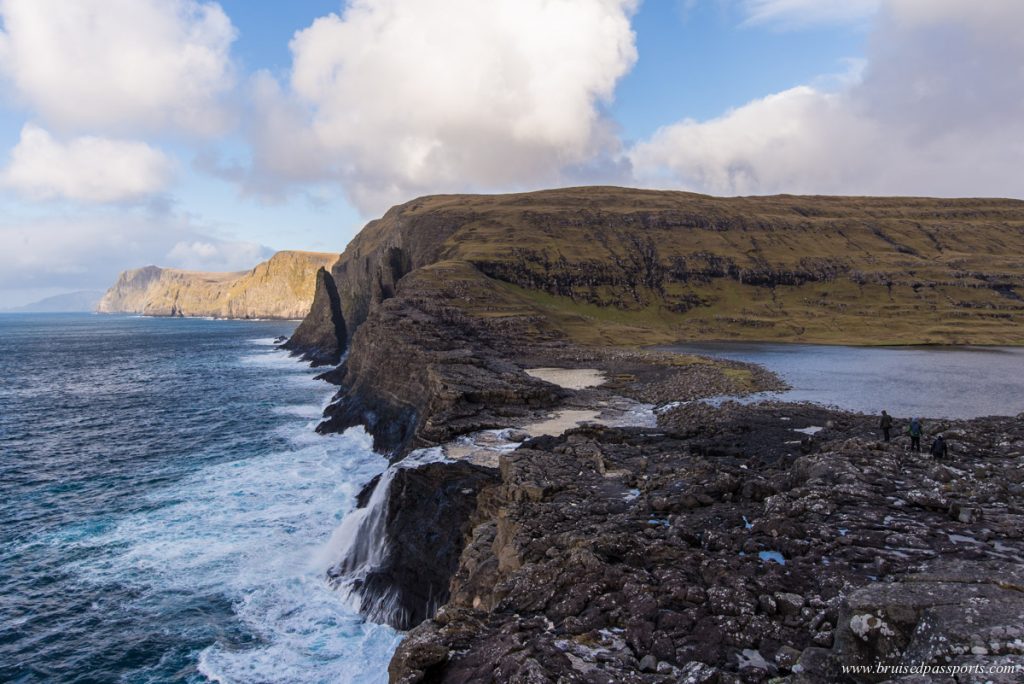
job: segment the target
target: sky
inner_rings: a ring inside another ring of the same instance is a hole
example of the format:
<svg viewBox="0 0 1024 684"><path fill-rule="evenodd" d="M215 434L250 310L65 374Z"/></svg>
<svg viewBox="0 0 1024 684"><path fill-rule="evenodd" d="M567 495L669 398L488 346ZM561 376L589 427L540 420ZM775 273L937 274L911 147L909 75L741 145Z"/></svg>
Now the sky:
<svg viewBox="0 0 1024 684"><path fill-rule="evenodd" d="M521 191L559 186L605 184L686 190L726 196L781 193L1024 197L1024 40L1024 3L1019 0L341 0L0 0L0 309L75 290L107 288L121 270L150 264L200 270L244 270L281 248L339 252L363 225L396 204L430 193Z"/></svg>

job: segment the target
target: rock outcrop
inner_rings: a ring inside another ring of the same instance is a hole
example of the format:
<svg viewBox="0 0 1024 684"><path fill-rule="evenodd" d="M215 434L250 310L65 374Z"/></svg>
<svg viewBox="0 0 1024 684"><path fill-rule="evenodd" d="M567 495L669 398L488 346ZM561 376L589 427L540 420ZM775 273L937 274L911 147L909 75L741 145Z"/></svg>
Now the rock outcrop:
<svg viewBox="0 0 1024 684"><path fill-rule="evenodd" d="M579 357L579 350L700 339L744 339L862 343L1022 343L1024 300L1016 292L1024 283L1024 272L1015 254L1024 253L1024 201L969 199L769 197L722 199L687 193L604 188L578 188L511 195L426 197L395 207L365 227L331 268L340 316L318 305L290 344L297 349L326 349L321 361L331 361L350 348L347 363L327 377L343 386L321 429L326 432L366 423L382 449L392 452L438 443L462 432L507 422L508 415L552 405L558 398L518 371L524 359L555 356Z"/></svg>
<svg viewBox="0 0 1024 684"><path fill-rule="evenodd" d="M149 266L123 272L115 283L104 295L96 309L102 313L131 313L156 316L194 316L228 318L264 318L297 319L309 315L314 296L317 270L331 266L338 255L293 251L282 251L248 271L233 273L202 273ZM328 329L319 319L317 325Z"/></svg>
<svg viewBox="0 0 1024 684"><path fill-rule="evenodd" d="M1024 430L1020 419L990 419L933 425L950 436L951 457L944 461L906 452L905 438L888 445L875 440L874 419L802 405L713 408L695 405L665 414L659 430L585 428L527 444L501 458L501 483L482 490L448 601L432 618L410 632L391 662L391 682L535 681L540 682L816 682L955 681L937 668L977 666L986 677L956 681L1017 682L1024 676L1024 604L1020 569L1024 556ZM901 679L921 664L936 668L933 678ZM812 439L795 430L823 426ZM983 669L1006 666L1005 675Z"/></svg>
<svg viewBox="0 0 1024 684"><path fill-rule="evenodd" d="M340 362L344 342L347 338L336 287L332 275L322 266L317 272L313 299L310 310L283 347L302 357L314 366L335 365Z"/></svg>
<svg viewBox="0 0 1024 684"><path fill-rule="evenodd" d="M379 502L380 528L384 533L373 543L374 552L370 554L351 553L328 572L328 577L359 597L361 612L372 620L388 623L399 629L411 629L430 617L449 599L449 582L457 568L470 518L476 507L476 496L482 488L495 482L498 475L491 470L463 462L454 464L435 462L415 467L397 468L393 476L385 481L377 477L358 496L362 507ZM386 497L373 498L374 489L383 486L390 488ZM373 555L372 563L367 563L367 555Z"/></svg>

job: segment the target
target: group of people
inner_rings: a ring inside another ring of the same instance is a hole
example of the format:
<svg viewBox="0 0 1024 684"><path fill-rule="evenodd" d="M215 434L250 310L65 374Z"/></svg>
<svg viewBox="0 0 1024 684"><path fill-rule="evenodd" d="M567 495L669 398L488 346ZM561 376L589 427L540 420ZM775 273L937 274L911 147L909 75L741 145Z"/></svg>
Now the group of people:
<svg viewBox="0 0 1024 684"><path fill-rule="evenodd" d="M921 438L923 434L923 427L919 418L912 417L907 427L907 433L911 439L910 449L918 454L921 450ZM937 459L948 457L948 447L942 434L937 435L930 448L930 454ZM891 438L891 433L894 423L893 417L883 410L881 415L880 428L885 442L889 442Z"/></svg>

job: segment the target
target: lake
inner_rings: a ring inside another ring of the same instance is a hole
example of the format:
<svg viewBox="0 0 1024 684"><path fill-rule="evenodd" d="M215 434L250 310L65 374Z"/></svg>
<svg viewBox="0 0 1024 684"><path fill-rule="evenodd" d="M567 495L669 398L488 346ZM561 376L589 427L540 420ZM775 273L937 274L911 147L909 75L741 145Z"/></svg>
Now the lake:
<svg viewBox="0 0 1024 684"><path fill-rule="evenodd" d="M897 417L971 418L989 415L1016 415L1024 411L1024 348L1008 347L858 347L800 344L744 343L721 342L661 346L660 350L703 355L758 364L778 374L793 388L789 392L756 394L752 399L772 398L788 401L807 401L870 414L879 413L884 408Z"/></svg>

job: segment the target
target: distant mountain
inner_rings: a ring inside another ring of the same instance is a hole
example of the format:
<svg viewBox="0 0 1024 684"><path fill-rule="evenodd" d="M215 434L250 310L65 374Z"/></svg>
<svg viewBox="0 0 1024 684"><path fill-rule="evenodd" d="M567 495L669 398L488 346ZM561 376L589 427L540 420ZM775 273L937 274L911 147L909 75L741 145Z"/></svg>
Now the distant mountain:
<svg viewBox="0 0 1024 684"><path fill-rule="evenodd" d="M317 272L322 268L330 268L338 254L291 251L282 251L248 271L228 273L196 272L150 266L122 272L117 281L103 296L95 309L102 313L132 313L157 316L209 316L223 318L301 318L306 315L312 302Z"/></svg>
<svg viewBox="0 0 1024 684"><path fill-rule="evenodd" d="M104 293L101 291L83 290L47 297L28 304L3 310L7 312L34 313L57 313L90 312L95 310Z"/></svg>

